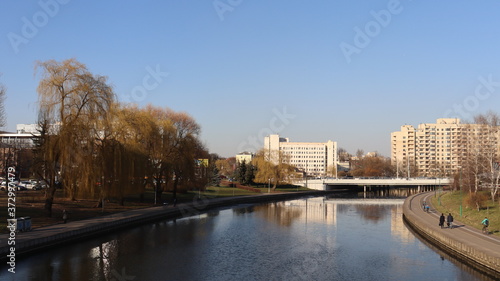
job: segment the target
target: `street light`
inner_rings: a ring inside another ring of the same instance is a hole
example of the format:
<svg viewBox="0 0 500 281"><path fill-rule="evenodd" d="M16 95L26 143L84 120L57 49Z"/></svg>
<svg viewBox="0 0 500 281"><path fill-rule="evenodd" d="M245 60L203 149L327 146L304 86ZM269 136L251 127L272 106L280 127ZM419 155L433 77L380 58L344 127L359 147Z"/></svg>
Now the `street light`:
<svg viewBox="0 0 500 281"><path fill-rule="evenodd" d="M460 196L460 204L459 211L460 217L462 217L462 213L463 209L462 211L463 194L461 187L462 175L462 168L461 166L457 166L460 170L459 186Z"/></svg>
<svg viewBox="0 0 500 281"><path fill-rule="evenodd" d="M441 192L441 187L440 182L441 178L440 177L436 178L438 179L439 192L438 199L438 205L441 206L441 202L440 198ZM439 173L441 173L440 169L436 168L432 170L435 171L439 171ZM436 195L436 192L435 193Z"/></svg>

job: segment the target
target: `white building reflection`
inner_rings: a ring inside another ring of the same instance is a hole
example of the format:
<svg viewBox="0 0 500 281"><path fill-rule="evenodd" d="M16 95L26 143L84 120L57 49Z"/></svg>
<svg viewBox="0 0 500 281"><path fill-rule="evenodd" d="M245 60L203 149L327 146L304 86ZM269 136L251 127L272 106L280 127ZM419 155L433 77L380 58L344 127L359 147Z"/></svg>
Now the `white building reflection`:
<svg viewBox="0 0 500 281"><path fill-rule="evenodd" d="M405 226L402 220L404 199L326 199L322 197L310 198L275 203L263 206L266 210L259 210L264 211L264 215L270 219L283 225L290 225L293 221L309 223L322 223L336 226L338 213L347 208L354 208L358 210L361 215L373 220L374 215L372 211L377 209L377 206L390 206L391 210L390 225L391 233L392 237L397 239L404 243L412 243L415 238Z"/></svg>

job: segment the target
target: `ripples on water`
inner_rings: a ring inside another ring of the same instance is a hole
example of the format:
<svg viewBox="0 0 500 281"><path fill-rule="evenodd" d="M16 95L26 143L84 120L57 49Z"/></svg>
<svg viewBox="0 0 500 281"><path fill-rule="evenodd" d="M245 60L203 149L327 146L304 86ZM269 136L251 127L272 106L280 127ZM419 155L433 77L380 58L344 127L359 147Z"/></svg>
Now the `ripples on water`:
<svg viewBox="0 0 500 281"><path fill-rule="evenodd" d="M407 229L402 220L402 199L366 199L360 200L310 198L306 199L257 205L244 205L229 209L213 211L193 217L151 224L107 236L24 258L17 265L18 272L13 276L6 274L6 269L0 276L1 280L487 280L486 278L455 261L444 258L419 240Z"/></svg>

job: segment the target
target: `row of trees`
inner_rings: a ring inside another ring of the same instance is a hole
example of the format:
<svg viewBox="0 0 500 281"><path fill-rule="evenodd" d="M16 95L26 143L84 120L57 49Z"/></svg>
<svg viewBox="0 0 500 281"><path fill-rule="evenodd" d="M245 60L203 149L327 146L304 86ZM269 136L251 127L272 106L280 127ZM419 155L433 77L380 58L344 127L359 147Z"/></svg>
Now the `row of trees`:
<svg viewBox="0 0 500 281"><path fill-rule="evenodd" d="M46 198L45 208L50 216L56 187L62 184L67 195L72 199L83 197L98 199L98 205L106 199L112 197L118 198L123 205L125 195L133 193L143 193L147 185L154 185L158 202L166 186L171 186L175 196L180 186L203 187L207 179L207 173L199 173L200 166L196 164L195 159L209 159L209 154L199 140L200 127L191 116L182 112L176 112L170 109L151 106L140 108L134 105L125 105L117 102L112 88L107 82L107 77L91 74L84 65L74 59L59 62L52 60L36 63L36 71L42 76L38 87L40 136L36 138L34 170L49 186Z"/></svg>
<svg viewBox="0 0 500 281"><path fill-rule="evenodd" d="M466 125L465 154L460 164L460 172L454 179L458 179L460 186L471 194L477 194L480 190L485 188L490 191L491 198L494 202L498 195L498 191L500 187L500 118L496 113L488 112L489 113L476 115L473 119L472 124Z"/></svg>
<svg viewBox="0 0 500 281"><path fill-rule="evenodd" d="M243 161L241 163L237 163L235 158L220 159L216 161L216 165L221 175L229 178L233 178L242 184L247 185L256 183L273 185L273 190L275 190L278 185L292 183L297 179L302 178L302 173L297 170L297 168L290 164L289 156L277 151L268 151L263 149L258 152L250 163ZM271 159L280 159L277 161L271 161Z"/></svg>

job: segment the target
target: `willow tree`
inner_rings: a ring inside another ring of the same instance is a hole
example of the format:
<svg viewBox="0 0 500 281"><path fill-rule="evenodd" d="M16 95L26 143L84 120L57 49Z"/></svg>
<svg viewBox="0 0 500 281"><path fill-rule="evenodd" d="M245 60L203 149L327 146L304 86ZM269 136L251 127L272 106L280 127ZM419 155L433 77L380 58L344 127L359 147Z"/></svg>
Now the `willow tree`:
<svg viewBox="0 0 500 281"><path fill-rule="evenodd" d="M111 87L107 83L107 77L95 75L89 72L85 65L74 59L69 59L61 62L53 60L42 62L37 62L35 66L35 72L41 74L41 79L37 89L39 97L39 123L55 126L54 132L48 132L39 149L43 150L49 147L53 149L38 153L44 157L44 161L54 161L50 165L54 167L58 167L58 171L46 180L49 186L45 203L45 208L50 216L57 181L62 182L66 192L73 199L78 195L91 196L96 193L95 177L93 168L97 160L95 153L96 142L102 132L102 120L106 118L114 98L114 94ZM57 134L57 138L50 137Z"/></svg>
<svg viewBox="0 0 500 281"><path fill-rule="evenodd" d="M254 181L258 183L264 183L273 184L273 190L275 190L278 185L292 183L297 177L296 168L290 164L290 156L280 151L271 151L263 149L258 152L252 161L257 170Z"/></svg>

